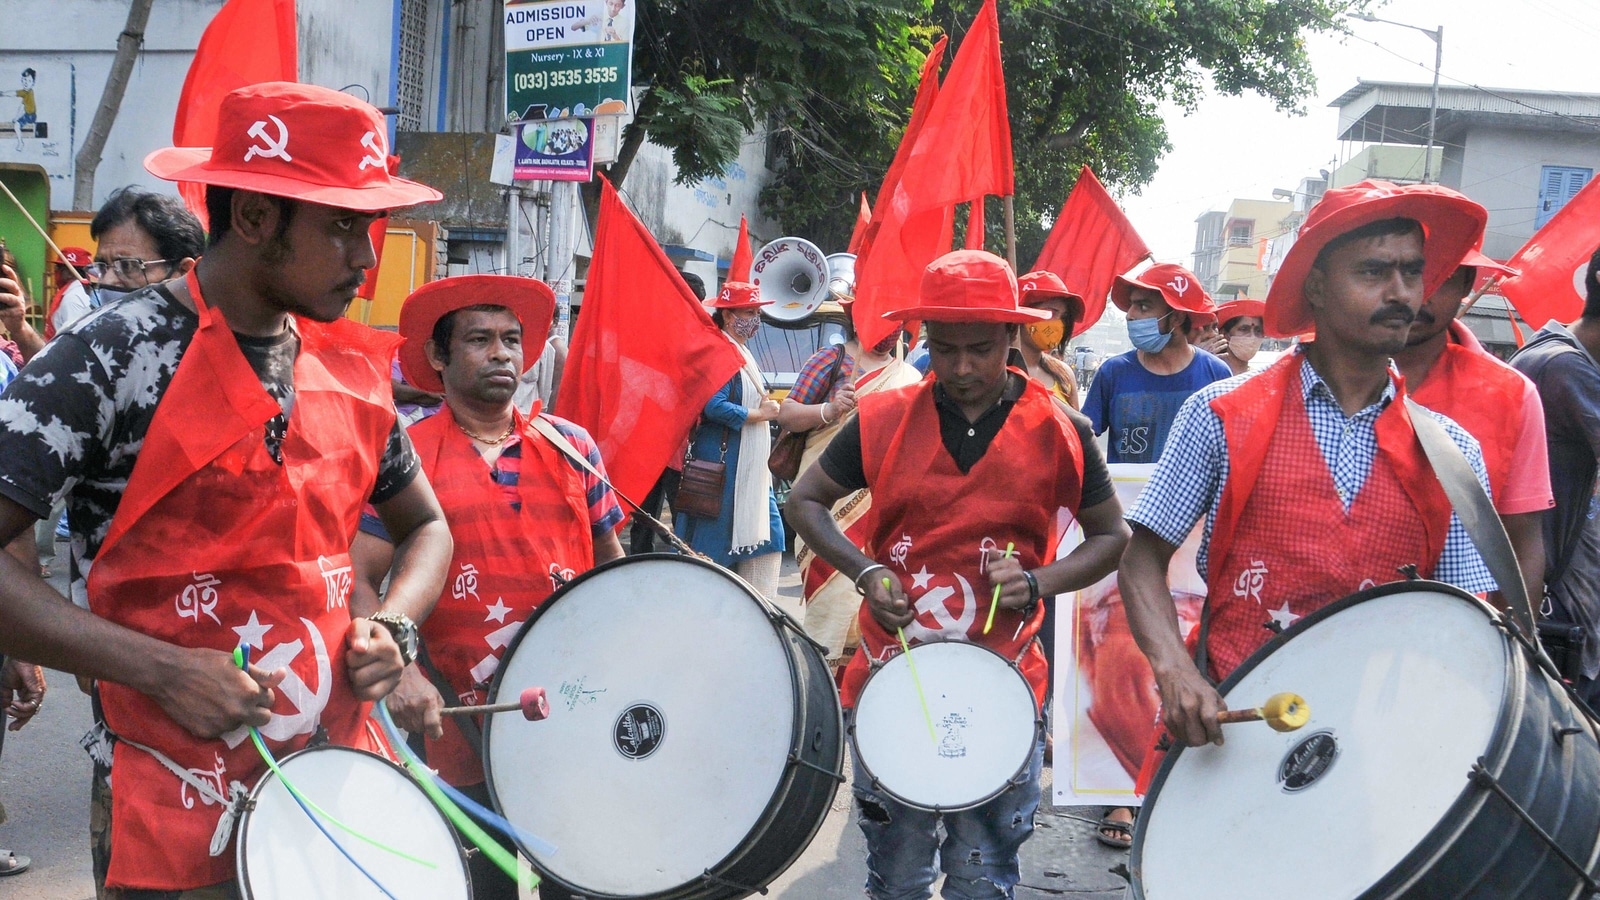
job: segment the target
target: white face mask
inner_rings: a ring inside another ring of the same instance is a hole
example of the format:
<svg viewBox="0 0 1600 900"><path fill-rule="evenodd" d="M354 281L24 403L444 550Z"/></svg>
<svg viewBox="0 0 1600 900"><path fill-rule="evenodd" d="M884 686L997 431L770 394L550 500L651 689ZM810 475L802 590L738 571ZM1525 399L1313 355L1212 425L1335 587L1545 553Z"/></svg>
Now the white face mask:
<svg viewBox="0 0 1600 900"><path fill-rule="evenodd" d="M1249 335L1242 335L1237 337L1229 337L1228 342L1228 352L1236 358L1244 362L1250 361L1257 353L1263 340L1261 336Z"/></svg>

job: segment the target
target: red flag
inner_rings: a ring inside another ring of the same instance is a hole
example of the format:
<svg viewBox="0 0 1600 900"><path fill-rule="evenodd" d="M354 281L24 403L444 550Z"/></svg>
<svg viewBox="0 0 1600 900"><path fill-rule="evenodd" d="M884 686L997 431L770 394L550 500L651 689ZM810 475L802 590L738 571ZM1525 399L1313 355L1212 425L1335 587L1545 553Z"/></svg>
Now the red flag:
<svg viewBox="0 0 1600 900"><path fill-rule="evenodd" d="M1593 179L1574 196L1507 262L1508 266L1521 270L1521 274L1500 281L1500 290L1530 327L1537 329L1552 319L1565 323L1577 319L1582 313L1586 292L1584 280L1590 258L1600 245L1600 190Z"/></svg>
<svg viewBox="0 0 1600 900"><path fill-rule="evenodd" d="M1151 253L1131 223L1088 166L1083 166L1032 270L1048 270L1062 278L1069 288L1082 294L1087 306L1085 320L1074 327L1074 334L1080 334L1101 317L1114 278L1130 269Z"/></svg>
<svg viewBox="0 0 1600 900"><path fill-rule="evenodd" d="M853 228L846 252L854 254L858 253L867 229L871 221L871 210L864 191L860 196L860 203L857 220Z"/></svg>
<svg viewBox="0 0 1600 900"><path fill-rule="evenodd" d="M648 493L684 441L709 398L741 368L744 356L713 322L644 225L621 201L616 191L604 178L593 255L581 314L576 321L555 413L586 428L596 441L616 489L636 500Z"/></svg>
<svg viewBox="0 0 1600 900"><path fill-rule="evenodd" d="M985 211L983 198L979 198L970 204L969 215L966 227L964 249L984 249L985 227Z"/></svg>
<svg viewBox="0 0 1600 900"><path fill-rule="evenodd" d="M746 217L741 213L739 230L729 268L728 281L735 282L748 283L750 278L753 258L748 235L748 229Z"/></svg>
<svg viewBox="0 0 1600 900"><path fill-rule="evenodd" d="M906 271L914 271L918 279L926 261L919 266L908 259L904 248L907 241L920 249L916 256L930 252L929 260L948 247L953 233L953 209L940 221L921 221L906 237L902 220L881 214L896 190L916 140L937 98L939 87L937 72L949 40L942 36L930 51L922 69L920 83L907 127L877 195L879 212L867 226L858 251L856 301L852 318L859 335L865 340L872 335L878 341L893 331L893 325L880 319L883 312L915 304L918 281L912 281L909 292L904 285ZM887 236L880 244L879 235Z"/></svg>
<svg viewBox="0 0 1600 900"><path fill-rule="evenodd" d="M173 131L174 146L209 147L214 143L219 105L224 96L240 87L268 81L297 81L297 24L294 0L230 0L218 11L202 35L186 77L178 102ZM202 185L180 182L179 189L187 206L209 228Z"/></svg>

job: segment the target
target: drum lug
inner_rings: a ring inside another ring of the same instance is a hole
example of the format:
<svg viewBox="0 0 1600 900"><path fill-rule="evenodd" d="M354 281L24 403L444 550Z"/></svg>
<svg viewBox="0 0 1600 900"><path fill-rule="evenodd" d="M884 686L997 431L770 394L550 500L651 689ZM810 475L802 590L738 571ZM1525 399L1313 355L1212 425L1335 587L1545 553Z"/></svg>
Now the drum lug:
<svg viewBox="0 0 1600 900"><path fill-rule="evenodd" d="M804 767L828 776L842 784L847 780L843 774L807 761L803 759L796 753L791 753L788 759L788 765Z"/></svg>
<svg viewBox="0 0 1600 900"><path fill-rule="evenodd" d="M828 647L822 644L806 633L801 625L780 609L771 604L765 604L770 619L784 628L790 631L814 648L826 659L828 652Z"/></svg>
<svg viewBox="0 0 1600 900"><path fill-rule="evenodd" d="M1406 581L1415 581L1422 580L1416 564L1406 564L1401 566L1397 567L1397 571L1403 576Z"/></svg>
<svg viewBox="0 0 1600 900"><path fill-rule="evenodd" d="M1575 726L1567 726L1563 727L1558 725L1552 724L1551 728L1553 737L1558 744L1564 745L1566 737L1583 733L1585 729Z"/></svg>
<svg viewBox="0 0 1600 900"><path fill-rule="evenodd" d="M1582 881L1591 895L1600 891L1600 883L1575 859L1537 822L1522 807L1503 787L1484 765L1484 759L1480 757L1468 774L1469 783L1487 790L1499 797L1516 817L1520 820L1568 866Z"/></svg>

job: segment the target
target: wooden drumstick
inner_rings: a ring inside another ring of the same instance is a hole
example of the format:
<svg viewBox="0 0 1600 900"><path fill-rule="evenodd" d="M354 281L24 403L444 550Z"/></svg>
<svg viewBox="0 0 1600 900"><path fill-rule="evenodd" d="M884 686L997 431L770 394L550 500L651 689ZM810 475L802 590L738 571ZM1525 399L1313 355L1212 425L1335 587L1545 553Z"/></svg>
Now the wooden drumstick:
<svg viewBox="0 0 1600 900"><path fill-rule="evenodd" d="M1297 730L1308 723L1310 716L1310 708L1306 700L1297 694L1285 692L1272 695L1260 708L1222 711L1217 718L1221 724L1230 724L1264 720L1271 729L1281 732L1289 732Z"/></svg>
<svg viewBox="0 0 1600 900"><path fill-rule="evenodd" d="M543 687L530 687L522 691L517 701L474 706L447 707L440 711L444 715L460 716L465 715L479 715L520 711L525 719L531 721L539 721L547 718L551 710Z"/></svg>

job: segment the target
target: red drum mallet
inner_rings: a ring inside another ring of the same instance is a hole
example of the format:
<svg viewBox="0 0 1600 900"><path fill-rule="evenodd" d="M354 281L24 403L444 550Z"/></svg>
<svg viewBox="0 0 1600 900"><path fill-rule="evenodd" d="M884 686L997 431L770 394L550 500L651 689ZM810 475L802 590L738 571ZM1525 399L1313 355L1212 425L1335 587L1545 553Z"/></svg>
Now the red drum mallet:
<svg viewBox="0 0 1600 900"><path fill-rule="evenodd" d="M442 710L442 714L455 716L468 715L480 715L519 711L527 721L540 721L549 717L550 709L544 687L528 687L521 692L517 701L486 705L449 707Z"/></svg>

